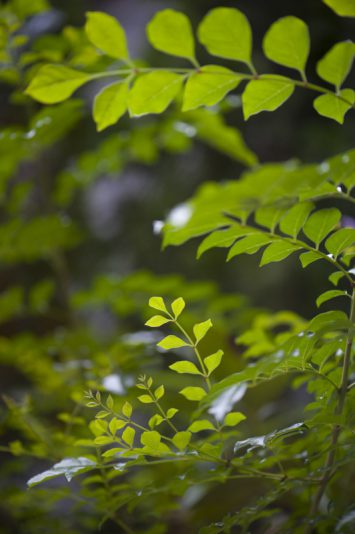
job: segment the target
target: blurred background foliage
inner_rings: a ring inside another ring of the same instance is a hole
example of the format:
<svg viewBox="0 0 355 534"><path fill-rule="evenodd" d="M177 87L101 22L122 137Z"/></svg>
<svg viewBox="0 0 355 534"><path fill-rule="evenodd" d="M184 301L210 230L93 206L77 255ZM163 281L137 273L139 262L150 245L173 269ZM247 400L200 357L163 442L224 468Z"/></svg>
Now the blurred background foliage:
<svg viewBox="0 0 355 534"><path fill-rule="evenodd" d="M162 116L123 120L117 125L98 135L89 113L98 86L83 88L76 99L57 106L42 108L22 93L37 66L43 61L62 62L92 70L106 59L97 57L81 29L87 10L103 10L118 18L126 30L132 54L158 66L174 66L174 59L161 56L147 45L144 27L157 10L167 7L185 11L195 25L209 9L221 4L210 0L179 0L168 2L156 0L50 0L11 0L0 5L0 218L0 357L2 470L1 487L1 532L21 534L95 532L100 514L86 503L78 516L82 496L65 483L53 483L51 494L44 488L25 491L26 479L49 464L45 459L57 460L72 450L72 429L84 437L87 411L80 403L85 388L130 395L138 373L154 371L157 380L175 386L155 348L156 336L143 328L149 296L157 294L172 298L183 296L190 308L185 320L191 325L210 316L216 326L210 344L225 351L224 375L239 369L242 364L235 338L251 325L257 311L288 309L309 319L315 312L314 299L325 287L324 267L317 262L305 273L293 259L259 270L254 258L244 257L226 264L223 253L215 250L196 261L194 243L161 251L159 223L173 207L186 200L206 180L223 181L238 178L243 170L257 161L282 161L295 158L307 162L319 161L351 147L354 138L351 120L342 127L311 112L311 97L304 90L273 115L263 114L243 124L238 96L229 97L221 109L181 113L176 105ZM334 42L352 37L348 19L335 17L322 2L270 0L266 2L226 1L222 5L239 8L247 14L254 30L256 51L267 28L277 18L291 14L306 20L310 27L313 58L320 58ZM284 378L264 386L242 400L248 407L249 429L268 430L270 421L289 420L305 401L300 393L285 392ZM195 505L194 514L214 521L228 509L231 497L228 487L223 487L223 498L208 511L215 494L192 493L184 497L181 514L170 510L169 532L187 532L190 510ZM243 494L233 496L234 506L242 506L255 491L254 483L243 484ZM165 509L161 500L146 510L147 518ZM267 338L272 338L275 322L269 327L254 325ZM130 483L140 485L144 475L137 472ZM255 64L262 69L264 58L256 52ZM285 416L280 415L276 404L281 402ZM102 531L113 532L108 521ZM300 324L296 314L292 320Z"/></svg>

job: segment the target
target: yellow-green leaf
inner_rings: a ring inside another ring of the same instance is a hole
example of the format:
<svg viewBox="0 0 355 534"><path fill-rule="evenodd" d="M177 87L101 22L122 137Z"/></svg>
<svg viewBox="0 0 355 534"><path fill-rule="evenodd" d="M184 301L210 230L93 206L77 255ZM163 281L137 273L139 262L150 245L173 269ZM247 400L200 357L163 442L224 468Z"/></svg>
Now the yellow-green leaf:
<svg viewBox="0 0 355 534"><path fill-rule="evenodd" d="M188 18L183 13L170 9L165 9L156 14L147 26L147 32L148 40L155 49L171 55L185 58L195 62L194 39L190 22Z"/></svg>
<svg viewBox="0 0 355 534"><path fill-rule="evenodd" d="M313 105L316 111L321 115L332 119L341 124L343 124L345 115L352 107L355 101L355 92L351 89L343 89L337 94L324 94L319 96L314 100Z"/></svg>
<svg viewBox="0 0 355 534"><path fill-rule="evenodd" d="M199 387L187 387L182 390L179 393L183 395L187 400L196 401L200 401L205 395L206 397L206 392L203 388Z"/></svg>
<svg viewBox="0 0 355 534"><path fill-rule="evenodd" d="M131 116L140 116L151 113L161 113L165 110L180 91L183 80L183 76L169 71L155 71L143 75L138 78L130 92L128 100L128 106Z"/></svg>
<svg viewBox="0 0 355 534"><path fill-rule="evenodd" d="M148 395L142 395L138 397L138 400L144 404L147 404L154 403L154 400Z"/></svg>
<svg viewBox="0 0 355 534"><path fill-rule="evenodd" d="M110 15L102 12L87 12L87 21L85 27L86 34L91 43L107 55L112 58L125 60L129 57L126 40L125 31L116 19Z"/></svg>
<svg viewBox="0 0 355 534"><path fill-rule="evenodd" d="M191 75L188 79L185 87L182 110L187 111L203 106L213 106L223 99L229 92L238 86L243 77L224 67L216 65L206 65Z"/></svg>
<svg viewBox="0 0 355 534"><path fill-rule="evenodd" d="M129 91L128 84L120 81L108 86L98 93L94 100L93 115L94 120L97 126L97 130L101 131L110 126L116 123L127 110L127 103Z"/></svg>
<svg viewBox="0 0 355 534"><path fill-rule="evenodd" d="M185 308L185 302L183 298L181 296L173 301L171 305L172 309L175 319L177 319Z"/></svg>
<svg viewBox="0 0 355 534"><path fill-rule="evenodd" d="M165 392L164 385L161 385L157 387L154 393L155 399L158 400L164 396Z"/></svg>
<svg viewBox="0 0 355 534"><path fill-rule="evenodd" d="M346 291L338 290L330 290L323 293L317 298L316 303L317 307L319 307L324 303L334 298L338 297L349 296Z"/></svg>
<svg viewBox="0 0 355 534"><path fill-rule="evenodd" d="M167 309L164 301L162 297L156 296L149 298L149 306L160 311L166 312L167 314Z"/></svg>
<svg viewBox="0 0 355 534"><path fill-rule="evenodd" d="M355 44L348 40L335 44L325 55L320 61L318 61L316 69L319 76L330 83L335 85L338 90L349 73L353 62L355 49L354 45Z"/></svg>
<svg viewBox="0 0 355 534"><path fill-rule="evenodd" d="M154 450L158 450L159 448L160 443L161 439L161 435L156 431L147 431L142 433L141 437L141 441L142 445Z"/></svg>
<svg viewBox="0 0 355 534"><path fill-rule="evenodd" d="M156 315L152 317L145 323L146 326L151 327L159 327L171 321L170 319L160 315Z"/></svg>
<svg viewBox="0 0 355 534"><path fill-rule="evenodd" d="M180 431L182 432L178 432L173 436L172 440L175 446L181 451L185 450L189 443L191 439L191 432L185 431Z"/></svg>
<svg viewBox="0 0 355 534"><path fill-rule="evenodd" d="M162 339L158 344L158 346L166 350L169 350L187 346L190 346L187 342L180 338L174 335L170 335Z"/></svg>
<svg viewBox="0 0 355 534"><path fill-rule="evenodd" d="M127 417L128 418L130 418L132 414L132 405L127 401L123 404L122 411L123 415Z"/></svg>
<svg viewBox="0 0 355 534"><path fill-rule="evenodd" d="M60 65L49 64L40 68L28 87L26 93L39 102L46 104L52 104L61 102L67 99L80 87L91 80L91 75Z"/></svg>
<svg viewBox="0 0 355 534"><path fill-rule="evenodd" d="M286 67L293 68L299 71L303 74L305 69L306 64L310 50L310 39L307 25L299 18L292 16L288 16L280 19L273 23L265 35L263 42L263 49L266 56L271 60Z"/></svg>
<svg viewBox="0 0 355 534"><path fill-rule="evenodd" d="M334 208L326 208L317 211L312 214L308 219L303 229L306 236L318 246L321 242L334 228L339 222L341 218L341 213L338 209Z"/></svg>
<svg viewBox="0 0 355 534"><path fill-rule="evenodd" d="M195 364L189 361L179 361L169 366L169 368L178 373L183 374L188 374L201 375L201 373L198 369Z"/></svg>
<svg viewBox="0 0 355 534"><path fill-rule="evenodd" d="M208 420L197 420L199 421L195 421L189 426L188 430L192 433L195 433L206 430L216 430L213 424Z"/></svg>
<svg viewBox="0 0 355 534"><path fill-rule="evenodd" d="M208 356L204 359L204 363L207 369L209 375L220 365L223 355L224 354L222 350L218 350L217 352L209 356Z"/></svg>
<svg viewBox="0 0 355 534"><path fill-rule="evenodd" d="M340 16L347 17L355 17L355 0L323 0L323 2Z"/></svg>
<svg viewBox="0 0 355 534"><path fill-rule="evenodd" d="M196 342L197 343L203 339L212 326L212 321L209 319L205 321L194 325L193 330L195 336Z"/></svg>
<svg viewBox="0 0 355 534"><path fill-rule="evenodd" d="M135 434L135 430L129 426L123 431L122 436L122 438L125 443L126 443L131 447L133 446Z"/></svg>
<svg viewBox="0 0 355 534"><path fill-rule="evenodd" d="M199 40L206 48L210 54L220 57L240 61L249 64L251 63L252 43L252 34L249 22L245 15L235 8L218 7L211 10L203 19L198 28L198 36Z"/></svg>
<svg viewBox="0 0 355 534"><path fill-rule="evenodd" d="M224 426L235 426L241 422L242 421L246 419L245 415L239 412L229 412L225 417L224 422Z"/></svg>
<svg viewBox="0 0 355 534"><path fill-rule="evenodd" d="M345 250L350 247L355 245L355 229L351 228L343 228L333 233L326 241L325 246L329 253L333 254L335 259Z"/></svg>
<svg viewBox="0 0 355 534"><path fill-rule="evenodd" d="M261 77L255 80L251 80L244 91L242 97L244 119L246 120L251 116L259 113L263 111L274 111L290 98L294 91L294 85L292 81L282 76L273 75L272 78Z"/></svg>

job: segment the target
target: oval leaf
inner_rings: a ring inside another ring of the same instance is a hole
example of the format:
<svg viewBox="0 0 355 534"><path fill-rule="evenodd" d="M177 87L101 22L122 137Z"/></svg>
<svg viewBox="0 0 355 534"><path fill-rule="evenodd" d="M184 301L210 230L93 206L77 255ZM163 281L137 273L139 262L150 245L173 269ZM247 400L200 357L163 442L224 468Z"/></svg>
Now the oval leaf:
<svg viewBox="0 0 355 534"><path fill-rule="evenodd" d="M112 16L102 12L87 12L87 21L85 27L86 34L91 43L107 55L112 58L125 60L129 58L126 39L125 32L117 20Z"/></svg>
<svg viewBox="0 0 355 534"><path fill-rule="evenodd" d="M316 69L319 76L324 80L335 85L336 89L338 90L349 73L354 59L354 44L350 41L344 41L334 45L318 63Z"/></svg>
<svg viewBox="0 0 355 534"><path fill-rule="evenodd" d="M162 113L169 105L179 92L184 78L180 75L167 71L156 71L141 76L137 79L130 93L128 101L128 105L131 116L140 116L151 113Z"/></svg>
<svg viewBox="0 0 355 534"><path fill-rule="evenodd" d="M187 342L180 338L174 335L170 335L161 340L158 344L158 346L166 350L174 349L182 347L189 346Z"/></svg>
<svg viewBox="0 0 355 534"><path fill-rule="evenodd" d="M181 361L173 364L168 367L179 374L189 374L200 375L202 374L196 366L195 364L189 361Z"/></svg>
<svg viewBox="0 0 355 534"><path fill-rule="evenodd" d="M329 208L315 211L308 219L303 229L306 236L318 246L321 242L334 228L339 222L341 218L341 213L338 209L334 208Z"/></svg>
<svg viewBox="0 0 355 534"><path fill-rule="evenodd" d="M224 354L222 350L218 350L217 352L209 356L208 356L204 359L204 363L207 369L209 375L220 365L223 355Z"/></svg>
<svg viewBox="0 0 355 534"><path fill-rule="evenodd" d="M170 9L166 9L156 14L147 26L147 33L148 39L152 46L156 49L170 55L187 58L195 63L194 39L190 22L188 18L183 13Z"/></svg>
<svg viewBox="0 0 355 534"><path fill-rule="evenodd" d="M325 94L318 97L314 100L313 105L318 114L323 116L334 120L340 124L343 124L345 115L352 107L355 101L355 92L351 89L343 89L337 94Z"/></svg>
<svg viewBox="0 0 355 534"><path fill-rule="evenodd" d="M68 98L80 87L91 80L91 76L85 73L60 65L49 64L40 68L26 90L26 94L38 101L45 104L52 104L62 102Z"/></svg>
<svg viewBox="0 0 355 534"><path fill-rule="evenodd" d="M196 339L196 343L199 343L207 333L212 326L212 323L210 319L209 319L205 321L194 325L193 330Z"/></svg>
<svg viewBox="0 0 355 534"><path fill-rule="evenodd" d="M194 401L200 401L205 395L206 397L206 392L203 388L199 387L187 387L182 390L179 393L183 395L187 400Z"/></svg>
<svg viewBox="0 0 355 534"><path fill-rule="evenodd" d="M275 76L268 78L261 77L255 80L251 80L244 91L242 97L244 119L246 120L251 116L259 113L263 111L274 111L290 98L294 91L294 86L292 81L282 76Z"/></svg>
<svg viewBox="0 0 355 534"><path fill-rule="evenodd" d="M93 111L93 117L98 129L96 130L101 131L117 122L127 110L127 103L129 91L128 83L116 82L106 87L95 97Z"/></svg>

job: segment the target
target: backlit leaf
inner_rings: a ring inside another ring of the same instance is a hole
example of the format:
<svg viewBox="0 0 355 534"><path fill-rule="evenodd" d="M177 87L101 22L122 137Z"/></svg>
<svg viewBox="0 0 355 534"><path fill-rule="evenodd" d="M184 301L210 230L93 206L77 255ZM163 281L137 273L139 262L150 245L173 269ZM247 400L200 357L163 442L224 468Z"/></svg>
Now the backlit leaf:
<svg viewBox="0 0 355 534"><path fill-rule="evenodd" d="M91 43L103 52L110 57L117 59L128 59L128 52L125 33L124 30L117 20L112 16L102 12L87 12L87 21L85 27L86 34Z"/></svg>
<svg viewBox="0 0 355 534"><path fill-rule="evenodd" d="M177 319L185 308L185 302L183 298L181 296L173 301L171 305L172 309L175 319Z"/></svg>
<svg viewBox="0 0 355 534"><path fill-rule="evenodd" d="M324 303L332 299L337 297L348 296L347 292L346 291L336 290L330 290L323 293L318 297L316 301L317 307L319 307Z"/></svg>
<svg viewBox="0 0 355 534"><path fill-rule="evenodd" d="M235 8L218 7L211 10L203 19L198 28L198 36L199 40L206 48L210 54L220 57L239 61L250 64L251 60L252 46L252 32L248 20L244 14Z"/></svg>
<svg viewBox="0 0 355 534"><path fill-rule="evenodd" d="M312 263L313 263L318 260L322 259L322 257L317 253L313 251L309 251L301 254L299 258L301 262L303 268L305 268Z"/></svg>
<svg viewBox="0 0 355 534"><path fill-rule="evenodd" d="M216 65L207 65L202 67L188 78L185 89L184 94L182 110L187 111L203 106L213 106L223 99L229 92L238 86L243 77L224 67Z"/></svg>
<svg viewBox="0 0 355 534"><path fill-rule="evenodd" d="M227 261L228 261L237 255L245 253L246 254L253 254L257 252L261 247L273 241L274 239L260 232L256 232L256 233L239 240L233 245L229 252L227 257Z"/></svg>
<svg viewBox="0 0 355 534"><path fill-rule="evenodd" d="M148 39L152 46L156 49L170 55L186 58L195 62L194 39L190 22L188 18L183 13L170 9L165 9L157 13L149 23L147 27L147 33Z"/></svg>
<svg viewBox="0 0 355 534"><path fill-rule="evenodd" d="M187 346L190 346L187 342L180 338L174 335L170 335L161 340L158 344L158 346L166 350L169 350Z"/></svg>
<svg viewBox="0 0 355 534"><path fill-rule="evenodd" d="M160 315L158 315L151 317L145 324L146 326L151 327L159 327L171 321L171 319L165 317Z"/></svg>
<svg viewBox="0 0 355 534"><path fill-rule="evenodd" d="M246 419L245 415L239 412L230 412L225 416L224 423L222 423L226 426L235 426L239 424L242 421Z"/></svg>
<svg viewBox="0 0 355 534"><path fill-rule="evenodd" d="M195 364L189 361L179 361L169 366L169 368L176 372L181 374L185 373L188 374L201 375L201 371L199 371Z"/></svg>
<svg viewBox="0 0 355 534"><path fill-rule="evenodd" d="M137 79L130 92L128 100L128 106L131 116L140 116L152 113L162 113L169 105L179 92L184 78L179 74L167 71L155 71L147 74L143 74Z"/></svg>
<svg viewBox="0 0 355 534"><path fill-rule="evenodd" d="M95 98L93 110L93 118L96 123L98 131L101 131L117 122L127 110L127 103L129 91L128 84L123 82L116 82L104 88Z"/></svg>
<svg viewBox="0 0 355 534"><path fill-rule="evenodd" d="M189 426L188 430L193 433L195 433L206 430L215 430L215 428L211 421L204 419L206 420L201 420L195 421Z"/></svg>
<svg viewBox="0 0 355 534"><path fill-rule="evenodd" d="M314 206L312 203L307 202L303 202L295 205L289 210L286 213L281 220L279 225L282 232L295 238L296 238L301 230Z"/></svg>
<svg viewBox="0 0 355 534"><path fill-rule="evenodd" d="M123 441L129 445L131 447L133 447L134 439L135 435L135 431L132 427L128 426L127 426L124 431L123 430L122 437Z"/></svg>
<svg viewBox="0 0 355 534"><path fill-rule="evenodd" d="M200 401L205 395L206 397L206 392L203 388L199 387L187 387L182 390L179 393L183 395L187 400L196 401Z"/></svg>
<svg viewBox="0 0 355 534"><path fill-rule="evenodd" d="M122 407L122 412L125 417L130 418L132 414L132 406L127 400Z"/></svg>
<svg viewBox="0 0 355 534"><path fill-rule="evenodd" d="M326 240L325 245L326 249L336 258L345 250L349 247L355 245L355 229L351 228L342 228L335 232Z"/></svg>
<svg viewBox="0 0 355 534"><path fill-rule="evenodd" d="M260 266L262 266L272 262L277 262L283 260L296 251L301 249L303 247L289 243L282 240L277 240L269 245L264 251L260 262Z"/></svg>
<svg viewBox="0 0 355 534"><path fill-rule="evenodd" d="M261 77L255 80L251 80L244 91L242 97L244 119L246 120L251 116L259 113L263 111L273 111L280 107L285 102L288 100L294 91L294 85L290 80L282 76L273 75L272 77Z"/></svg>
<svg viewBox="0 0 355 534"><path fill-rule="evenodd" d="M149 306L160 311L168 312L166 306L162 297L151 297L149 300Z"/></svg>
<svg viewBox="0 0 355 534"><path fill-rule="evenodd" d="M147 447L154 450L158 450L161 439L161 435L156 431L147 431L142 433L141 438L141 443Z"/></svg>
<svg viewBox="0 0 355 534"><path fill-rule="evenodd" d="M327 209L322 209L315 212L309 217L306 223L303 228L305 235L318 246L322 241L335 227L339 222L341 218L341 213L338 209L334 208L325 208Z"/></svg>
<svg viewBox="0 0 355 534"><path fill-rule="evenodd" d="M350 41L346 41L335 44L317 64L317 72L320 77L330 83L335 85L336 89L338 90L348 75L352 65L354 57L354 44Z"/></svg>
<svg viewBox="0 0 355 534"><path fill-rule="evenodd" d="M154 395L156 399L157 400L158 400L164 396L165 392L165 390L164 385L161 385L155 390Z"/></svg>
<svg viewBox="0 0 355 534"><path fill-rule="evenodd" d="M345 115L352 107L355 101L355 92L351 89L344 89L340 91L338 95L332 94L324 94L318 97L314 100L313 105L316 111L321 115L332 119L341 124L343 124Z"/></svg>
<svg viewBox="0 0 355 534"><path fill-rule="evenodd" d="M204 359L204 363L207 369L209 376L220 364L223 356L223 352L222 350L218 350L217 352L209 356L208 356Z"/></svg>
<svg viewBox="0 0 355 534"><path fill-rule="evenodd" d="M209 319L205 321L194 325L193 327L193 331L196 339L196 343L199 343L204 337L210 329L212 326L212 321Z"/></svg>
<svg viewBox="0 0 355 534"><path fill-rule="evenodd" d="M191 439L191 432L185 431L180 431L182 432L178 432L173 436L172 440L175 446L181 451L185 450L189 443Z"/></svg>
<svg viewBox="0 0 355 534"><path fill-rule="evenodd" d="M68 98L80 87L92 79L90 75L61 65L48 64L40 68L28 87L26 93L39 102L46 104L52 104L62 102Z"/></svg>
<svg viewBox="0 0 355 534"><path fill-rule="evenodd" d="M263 49L266 56L271 60L286 67L293 68L303 73L304 72L310 49L310 41L308 27L301 19L293 16L287 16L273 23L265 35L263 42Z"/></svg>

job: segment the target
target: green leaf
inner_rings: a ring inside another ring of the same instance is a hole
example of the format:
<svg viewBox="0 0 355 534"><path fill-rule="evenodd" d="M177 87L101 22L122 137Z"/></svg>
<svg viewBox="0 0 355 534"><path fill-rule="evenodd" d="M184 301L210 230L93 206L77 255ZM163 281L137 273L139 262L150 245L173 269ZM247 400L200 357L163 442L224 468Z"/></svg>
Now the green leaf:
<svg viewBox="0 0 355 534"><path fill-rule="evenodd" d="M83 457L76 458L66 458L55 464L48 470L41 473L31 478L27 483L28 487L32 487L42 482L59 476L64 475L69 482L70 482L73 477L78 474L96 466L95 462L87 458Z"/></svg>
<svg viewBox="0 0 355 534"><path fill-rule="evenodd" d="M26 90L26 94L38 101L45 104L52 104L61 102L67 99L80 87L92 79L90 75L61 65L48 64L40 68Z"/></svg>
<svg viewBox="0 0 355 534"><path fill-rule="evenodd" d="M333 255L335 259L345 250L350 247L355 245L355 229L349 228L343 228L333 233L326 241L325 244L327 251Z"/></svg>
<svg viewBox="0 0 355 534"><path fill-rule="evenodd" d="M159 327L171 321L171 319L165 317L160 315L156 315L152 317L145 323L146 326L154 328L155 327Z"/></svg>
<svg viewBox="0 0 355 534"><path fill-rule="evenodd" d="M337 286L340 280L345 276L343 272L341 271L337 271L330 274L328 278L328 279L333 285Z"/></svg>
<svg viewBox="0 0 355 534"><path fill-rule="evenodd" d="M269 263L274 262L278 262L286 258L290 255L296 251L301 249L303 247L289 243L282 240L277 240L269 245L264 251L260 262L260 266L263 266Z"/></svg>
<svg viewBox="0 0 355 534"><path fill-rule="evenodd" d="M93 111L93 117L98 129L96 130L101 131L117 122L127 110L127 105L129 90L128 84L121 81L112 84L106 87L95 96Z"/></svg>
<svg viewBox="0 0 355 534"><path fill-rule="evenodd" d="M203 19L198 28L198 36L199 40L206 48L210 54L220 57L240 61L249 64L251 63L252 43L252 32L248 20L244 14L235 8L218 7L210 11Z"/></svg>
<svg viewBox="0 0 355 534"><path fill-rule="evenodd" d="M334 208L325 208L327 209L322 209L315 212L309 217L306 223L303 228L303 231L308 238L315 243L317 248L321 242L334 228L339 222L341 218L341 213L338 209Z"/></svg>
<svg viewBox="0 0 355 534"><path fill-rule="evenodd" d="M229 248L234 242L237 238L246 234L250 232L250 230L244 227L240 227L233 225L231 227L213 232L204 239L199 246L197 254L198 259L203 253L212 248L220 247Z"/></svg>
<svg viewBox="0 0 355 534"><path fill-rule="evenodd" d="M190 346L187 342L180 338L174 335L169 335L160 341L157 345L162 348L166 350L174 349L187 346Z"/></svg>
<svg viewBox="0 0 355 534"><path fill-rule="evenodd" d="M128 106L131 116L140 116L151 113L162 113L169 105L179 92L183 81L183 76L167 71L155 71L139 76L130 92L128 100Z"/></svg>
<svg viewBox="0 0 355 534"><path fill-rule="evenodd" d="M169 408L166 413L167 418L170 419L175 416L177 412L178 413L179 410L175 408Z"/></svg>
<svg viewBox="0 0 355 534"><path fill-rule="evenodd" d="M246 120L251 116L259 113L263 111L274 111L290 98L294 91L294 86L292 81L282 76L273 75L272 79L261 76L255 80L251 80L244 91L242 97L244 119Z"/></svg>
<svg viewBox="0 0 355 534"><path fill-rule="evenodd" d="M143 432L140 439L142 444L149 448L154 450L158 450L159 448L160 443L161 439L161 435L156 431L145 431L147 432Z"/></svg>
<svg viewBox="0 0 355 534"><path fill-rule="evenodd" d="M302 253L299 258L301 262L303 268L305 268L312 263L313 263L318 260L322 259L322 258L318 253L313 251L309 251L309 252Z"/></svg>
<svg viewBox="0 0 355 534"><path fill-rule="evenodd" d="M237 255L245 253L246 254L253 254L257 252L261 247L273 241L274 239L260 232L256 232L256 233L239 240L233 245L229 252L227 257L227 261L228 261Z"/></svg>
<svg viewBox="0 0 355 534"><path fill-rule="evenodd" d="M85 27L86 34L91 43L111 58L125 60L129 58L125 33L124 30L115 18L103 12L87 12L87 21Z"/></svg>
<svg viewBox="0 0 355 534"><path fill-rule="evenodd" d="M304 72L310 49L310 39L307 25L299 18L292 16L288 16L280 19L271 25L264 38L263 43L263 50L268 59L287 67L297 69L304 77Z"/></svg>
<svg viewBox="0 0 355 534"><path fill-rule="evenodd" d="M203 388L199 387L187 387L182 390L179 393L183 395L187 400L196 401L200 401L205 395L206 397L206 392Z"/></svg>
<svg viewBox="0 0 355 534"><path fill-rule="evenodd" d="M155 414L149 419L148 426L152 429L161 424L164 420L164 419L161 415L157 414Z"/></svg>
<svg viewBox="0 0 355 534"><path fill-rule="evenodd" d="M96 438L95 437L94 443L97 445L105 445L112 444L114 441L112 437L108 436L100 436Z"/></svg>
<svg viewBox="0 0 355 534"><path fill-rule="evenodd" d="M193 331L195 336L196 342L196 344L200 342L205 336L212 326L212 321L209 319L205 321L194 325L193 327Z"/></svg>
<svg viewBox="0 0 355 534"><path fill-rule="evenodd" d="M180 431L182 432L178 432L173 436L172 440L175 446L181 451L185 450L189 443L191 439L191 432L185 431Z"/></svg>
<svg viewBox="0 0 355 534"><path fill-rule="evenodd" d="M113 399L111 395L108 395L106 402L107 407L112 410L112 409L114 405L114 403Z"/></svg>
<svg viewBox="0 0 355 534"><path fill-rule="evenodd" d="M132 414L132 406L127 400L122 407L122 412L125 417L130 418Z"/></svg>
<svg viewBox="0 0 355 534"><path fill-rule="evenodd" d="M172 302L171 306L175 319L177 319L181 314L185 307L185 302L183 298L181 297L179 297Z"/></svg>
<svg viewBox="0 0 355 534"><path fill-rule="evenodd" d="M165 390L164 385L161 385L155 390L154 395L156 400L158 400L164 396L165 392Z"/></svg>
<svg viewBox="0 0 355 534"><path fill-rule="evenodd" d="M206 430L216 430L213 424L208 420L197 420L199 421L195 421L189 426L188 430L192 433L195 433Z"/></svg>
<svg viewBox="0 0 355 534"><path fill-rule="evenodd" d="M324 303L336 297L349 296L346 291L336 290L330 290L323 293L318 297L316 301L317 307L319 307Z"/></svg>
<svg viewBox="0 0 355 534"><path fill-rule="evenodd" d="M324 80L335 85L337 92L351 70L354 57L354 44L350 41L346 41L335 44L320 61L318 61L316 69L319 76Z"/></svg>
<svg viewBox="0 0 355 534"><path fill-rule="evenodd" d="M112 434L115 435L116 431L121 429L125 427L127 423L125 421L117 419L118 418L114 418L110 421L109 425L109 429Z"/></svg>
<svg viewBox="0 0 355 534"><path fill-rule="evenodd" d="M293 238L297 238L299 233L306 221L311 211L313 210L314 206L311 202L303 202L295 205L289 210L286 213L281 220L279 225L282 232L293 237Z"/></svg>
<svg viewBox="0 0 355 534"><path fill-rule="evenodd" d="M126 443L132 448L133 446L135 434L135 430L132 427L128 426L127 426L123 432L122 434L122 438L125 443Z"/></svg>
<svg viewBox="0 0 355 534"><path fill-rule="evenodd" d="M334 11L337 15L347 17L355 17L355 0L323 0L324 3Z"/></svg>
<svg viewBox="0 0 355 534"><path fill-rule="evenodd" d="M202 67L188 78L185 88L183 102L182 111L188 111L203 106L213 106L223 99L229 92L238 86L243 77L224 67L216 65L207 65Z"/></svg>
<svg viewBox="0 0 355 534"><path fill-rule="evenodd" d="M165 303L162 297L158 297L154 296L156 297L151 297L149 300L149 306L160 311L162 311L168 313Z"/></svg>
<svg viewBox="0 0 355 534"><path fill-rule="evenodd" d="M316 98L313 103L314 108L320 115L325 117L330 118L343 125L345 115L352 107L355 101L355 92L351 89L342 89L338 95L334 94L324 94Z"/></svg>
<svg viewBox="0 0 355 534"><path fill-rule="evenodd" d="M232 427L237 425L242 421L246 419L245 415L239 412L230 412L225 416L223 425L226 426L230 426Z"/></svg>
<svg viewBox="0 0 355 534"><path fill-rule="evenodd" d="M204 363L207 369L209 375L220 365L223 355L224 354L222 350L218 350L217 352L209 356L208 356L204 359Z"/></svg>
<svg viewBox="0 0 355 534"><path fill-rule="evenodd" d="M142 395L138 397L138 399L141 403L146 404L154 403L154 400L148 395Z"/></svg>
<svg viewBox="0 0 355 534"><path fill-rule="evenodd" d="M169 368L178 373L183 374L189 374L200 375L202 374L198 369L195 364L189 361L179 361L169 366Z"/></svg>
<svg viewBox="0 0 355 534"><path fill-rule="evenodd" d="M155 49L174 56L183 57L190 60L195 63L194 39L190 22L188 18L183 13L170 9L165 9L156 14L147 26L147 32L148 40Z"/></svg>

